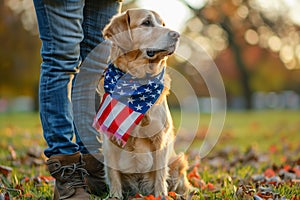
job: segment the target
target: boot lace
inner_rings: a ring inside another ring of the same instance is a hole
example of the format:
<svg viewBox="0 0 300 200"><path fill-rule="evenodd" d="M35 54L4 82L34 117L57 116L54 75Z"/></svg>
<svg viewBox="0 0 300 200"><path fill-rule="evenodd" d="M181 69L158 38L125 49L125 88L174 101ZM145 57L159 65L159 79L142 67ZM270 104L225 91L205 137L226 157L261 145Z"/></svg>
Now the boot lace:
<svg viewBox="0 0 300 200"><path fill-rule="evenodd" d="M84 182L84 176L88 175L88 172L83 168L85 164L86 163L80 162L82 163L75 163L68 165L62 166L60 170L61 171L61 175L62 180L67 180L68 183L73 187L85 187L86 185Z"/></svg>

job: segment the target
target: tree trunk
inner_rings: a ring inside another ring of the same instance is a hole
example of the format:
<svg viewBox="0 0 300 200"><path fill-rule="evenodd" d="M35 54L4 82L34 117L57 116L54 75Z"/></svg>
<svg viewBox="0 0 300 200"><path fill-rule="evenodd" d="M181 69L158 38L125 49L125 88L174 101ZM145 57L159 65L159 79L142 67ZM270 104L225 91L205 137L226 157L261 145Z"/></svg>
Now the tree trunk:
<svg viewBox="0 0 300 200"><path fill-rule="evenodd" d="M253 92L250 86L249 81L249 73L246 68L246 65L242 57L242 52L239 46L235 40L235 36L234 32L231 27L229 19L226 16L223 21L221 23L222 28L227 32L228 38L229 48L231 49L234 56L234 59L236 63L237 69L239 71L240 75L240 80L242 87L243 91L243 95L245 99L246 103L246 109L248 110L252 109L252 100L251 100Z"/></svg>

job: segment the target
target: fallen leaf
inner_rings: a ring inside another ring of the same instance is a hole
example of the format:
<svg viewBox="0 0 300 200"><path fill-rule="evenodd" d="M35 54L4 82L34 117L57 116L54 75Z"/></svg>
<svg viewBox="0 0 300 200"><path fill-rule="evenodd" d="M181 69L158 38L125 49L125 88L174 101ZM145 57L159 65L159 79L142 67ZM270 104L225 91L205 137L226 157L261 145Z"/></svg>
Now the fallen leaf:
<svg viewBox="0 0 300 200"><path fill-rule="evenodd" d="M5 200L10 200L10 196L8 192L6 192L5 195Z"/></svg>
<svg viewBox="0 0 300 200"><path fill-rule="evenodd" d="M169 193L168 191L168 196L173 197L171 198L176 199L176 193L171 191Z"/></svg>
<svg viewBox="0 0 300 200"><path fill-rule="evenodd" d="M296 167L294 167L293 170L299 179L300 177L300 166Z"/></svg>
<svg viewBox="0 0 300 200"><path fill-rule="evenodd" d="M255 200L264 200L262 198L257 195L254 195L253 198Z"/></svg>
<svg viewBox="0 0 300 200"><path fill-rule="evenodd" d="M17 155L14 149L10 144L8 147L8 149L10 153L11 160L16 160L17 159Z"/></svg>
<svg viewBox="0 0 300 200"><path fill-rule="evenodd" d="M28 155L35 158L41 158L43 151L43 149L39 146L33 146L29 147L27 151L27 155Z"/></svg>
<svg viewBox="0 0 300 200"><path fill-rule="evenodd" d="M274 199L271 197L273 197L272 193L257 193L256 195L262 198L267 199Z"/></svg>
<svg viewBox="0 0 300 200"><path fill-rule="evenodd" d="M9 194L7 192L5 193L0 193L0 200L10 200Z"/></svg>
<svg viewBox="0 0 300 200"><path fill-rule="evenodd" d="M30 180L31 179L27 176L26 176L21 180L21 184L23 182L28 183Z"/></svg>
<svg viewBox="0 0 300 200"><path fill-rule="evenodd" d="M248 200L253 199L251 194L255 192L255 190L244 185L240 185L237 189L235 193L235 195L237 198L238 199Z"/></svg>
<svg viewBox="0 0 300 200"><path fill-rule="evenodd" d="M268 178L270 178L276 175L273 169L269 168L264 171L264 175Z"/></svg>
<svg viewBox="0 0 300 200"><path fill-rule="evenodd" d="M48 183L55 180L56 179L51 176L40 176L38 177L46 183ZM139 197L141 197L140 195Z"/></svg>
<svg viewBox="0 0 300 200"><path fill-rule="evenodd" d="M283 170L288 171L291 169L291 166L287 164L286 163L283 167Z"/></svg>
<svg viewBox="0 0 300 200"><path fill-rule="evenodd" d="M254 182L261 182L265 181L265 176L260 174L253 174L255 175L251 175L253 176L251 177Z"/></svg>
<svg viewBox="0 0 300 200"><path fill-rule="evenodd" d="M215 189L214 184L213 184L209 182L207 184L207 188L210 190L214 190Z"/></svg>
<svg viewBox="0 0 300 200"><path fill-rule="evenodd" d="M144 199L147 200L159 200L162 198L160 197L155 198L151 193L151 195L145 196Z"/></svg>
<svg viewBox="0 0 300 200"><path fill-rule="evenodd" d="M24 198L33 198L34 196L34 195L30 193L26 193L21 196Z"/></svg>
<svg viewBox="0 0 300 200"><path fill-rule="evenodd" d="M279 174L279 175L283 180L288 181L295 179L296 179L297 175L294 173L287 171L283 169L281 170L280 170L278 174Z"/></svg>
<svg viewBox="0 0 300 200"><path fill-rule="evenodd" d="M193 170L189 172L187 176L189 180L190 179L195 178L200 179L200 176L198 172L198 168L196 167L195 167L192 169Z"/></svg>
<svg viewBox="0 0 300 200"><path fill-rule="evenodd" d="M269 149L270 153L276 153L278 151L278 147L274 144L272 145L270 145Z"/></svg>
<svg viewBox="0 0 300 200"><path fill-rule="evenodd" d="M0 173L7 177L12 171L12 168L8 166L0 165Z"/></svg>

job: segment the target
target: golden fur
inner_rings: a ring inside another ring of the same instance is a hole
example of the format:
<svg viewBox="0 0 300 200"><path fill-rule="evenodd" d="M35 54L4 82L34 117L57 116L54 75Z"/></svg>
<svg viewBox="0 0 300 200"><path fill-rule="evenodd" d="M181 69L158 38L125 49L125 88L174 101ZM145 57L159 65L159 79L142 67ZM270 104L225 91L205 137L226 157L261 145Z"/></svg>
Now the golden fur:
<svg viewBox="0 0 300 200"><path fill-rule="evenodd" d="M117 142L110 138L104 136L103 141L103 151L106 168L106 174L110 189L110 197L121 199L125 198L129 195L134 195L138 193L146 195L152 194L156 196L167 195L168 190L172 190L181 194L185 194L190 187L186 177L187 162L184 154L176 155L173 148L175 135L173 129L173 124L166 98L170 87L170 77L165 73L164 90L157 102L150 108L141 122L133 130L124 148L117 145ZM112 46L110 55L110 59L116 67L139 78L143 78L147 74L155 75L161 72L163 68L166 64L167 56L174 52L179 39L179 34L165 27L164 22L157 13L143 9L131 9L112 18L111 22L104 28L103 35L112 42ZM103 84L101 80L98 89L101 96L104 93Z"/></svg>

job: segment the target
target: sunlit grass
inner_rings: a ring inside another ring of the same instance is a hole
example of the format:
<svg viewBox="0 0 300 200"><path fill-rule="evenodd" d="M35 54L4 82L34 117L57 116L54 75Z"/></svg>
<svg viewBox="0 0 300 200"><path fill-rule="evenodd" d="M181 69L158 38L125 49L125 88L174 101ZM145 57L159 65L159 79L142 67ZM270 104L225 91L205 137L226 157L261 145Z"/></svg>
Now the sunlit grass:
<svg viewBox="0 0 300 200"><path fill-rule="evenodd" d="M296 148L300 139L300 111L276 110L268 110L268 111L234 112L227 112L223 129L218 142L215 148L221 148L228 145L235 146L244 150L250 146L254 146L263 151L267 151L274 144L278 150L287 145L291 145ZM200 114L200 118L197 113L186 113L182 116L190 118L185 120L189 124L183 124L187 127L192 126L199 120L199 124L198 131L208 129L211 118L211 114ZM181 113L177 110L173 110L172 115L174 119L174 123L176 128L181 125ZM201 139L195 143L197 144L201 144Z"/></svg>
<svg viewBox="0 0 300 200"><path fill-rule="evenodd" d="M45 141L44 143L43 138L39 117L38 113L5 113L0 115L0 138L1 136L0 145L1 150L0 154L0 158L7 155L12 147L15 150L20 154L25 154L28 147L35 146L45 146ZM1 159L0 162L2 165L4 161Z"/></svg>
<svg viewBox="0 0 300 200"><path fill-rule="evenodd" d="M220 137L214 149L208 156L213 154L219 150L229 146L238 149L243 152L251 146L262 153L268 153L272 162L282 164L287 156L290 158L294 156L299 158L300 153L293 155L287 155L290 149L295 149L299 148L300 134L300 111L288 111L283 111L238 112L228 112L226 116L225 123ZM6 186L12 189L11 194L17 196L18 190L13 190L18 185L22 185L23 194L32 195L36 198L51 198L53 184L48 185L44 183L39 183L38 188L33 180L24 183L24 177L34 177L38 176L49 175L44 165L35 167L17 164L8 158L12 149L15 150L17 158L23 157L26 153L28 148L34 146L47 147L43 137L38 113L8 113L0 115L0 165L10 166L14 169L10 176L6 179L2 177L2 183L7 182ZM232 180L232 177L249 178L252 174L262 173L266 166L262 165L258 168L254 168L250 166L237 165L228 171L221 169L214 170L210 169L199 171L202 180L206 182L210 182L215 185L222 183L218 192L213 191L200 192L198 199L206 199L208 194L211 199L221 199L225 197L231 199L238 184L237 180ZM183 125L185 131L196 131L195 141L191 148L198 148L202 145L203 139L202 135L208 127L211 117L209 114L200 114L200 124L197 130L189 130L199 118L198 113L184 113L182 116L180 111L176 110L172 110L172 114L177 131ZM299 195L298 185L283 185L275 189L290 199L294 195ZM180 119L184 116L184 120ZM180 123L184 121L184 124Z"/></svg>

